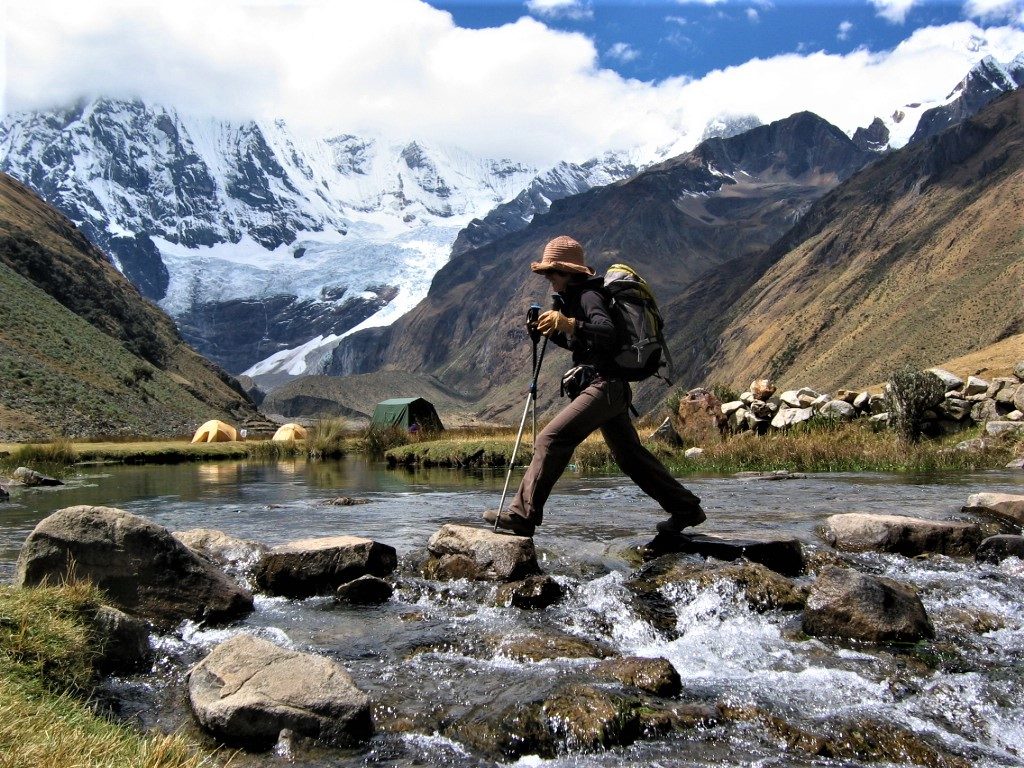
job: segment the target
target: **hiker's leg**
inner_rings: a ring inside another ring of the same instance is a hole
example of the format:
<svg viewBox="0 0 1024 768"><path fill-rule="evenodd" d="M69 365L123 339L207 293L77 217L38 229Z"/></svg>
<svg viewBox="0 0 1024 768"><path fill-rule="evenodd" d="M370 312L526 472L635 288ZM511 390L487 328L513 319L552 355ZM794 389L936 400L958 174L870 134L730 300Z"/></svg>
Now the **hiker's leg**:
<svg viewBox="0 0 1024 768"><path fill-rule="evenodd" d="M634 481L645 493L653 498L666 512L686 516L700 508L700 499L676 480L659 460L642 444L626 410L602 425L602 432L609 448L620 469ZM613 383L625 388L627 384ZM626 392L627 409L629 400Z"/></svg>
<svg viewBox="0 0 1024 768"><path fill-rule="evenodd" d="M574 450L586 437L615 415L616 409L622 407L608 398L607 391L608 383L602 382L589 386L557 415L537 436L534 454L516 494L508 509L510 513L519 515L538 525L542 523L544 506L555 483L567 466Z"/></svg>

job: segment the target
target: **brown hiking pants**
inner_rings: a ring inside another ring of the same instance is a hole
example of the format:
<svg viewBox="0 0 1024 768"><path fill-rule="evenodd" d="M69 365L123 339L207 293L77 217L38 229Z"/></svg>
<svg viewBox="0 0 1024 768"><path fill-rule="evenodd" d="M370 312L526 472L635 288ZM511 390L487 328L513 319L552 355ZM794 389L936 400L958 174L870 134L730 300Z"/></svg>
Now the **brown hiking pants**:
<svg viewBox="0 0 1024 768"><path fill-rule="evenodd" d="M699 506L700 499L674 479L660 461L643 446L629 417L631 391L627 382L597 380L588 387L555 417L537 436L534 455L508 511L521 516L536 525L542 524L544 506L555 483L567 466L576 447L595 430L600 428L613 457L623 472L668 512L687 514Z"/></svg>

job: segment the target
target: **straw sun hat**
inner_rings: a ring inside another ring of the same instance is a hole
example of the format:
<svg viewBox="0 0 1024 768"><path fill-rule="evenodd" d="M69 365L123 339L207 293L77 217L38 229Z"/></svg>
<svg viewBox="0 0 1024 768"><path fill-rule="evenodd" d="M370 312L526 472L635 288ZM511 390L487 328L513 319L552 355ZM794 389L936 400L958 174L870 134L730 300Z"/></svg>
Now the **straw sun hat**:
<svg viewBox="0 0 1024 768"><path fill-rule="evenodd" d="M591 275L595 274L594 270L586 265L583 247L573 238L563 235L550 240L544 249L541 261L531 263L531 271L542 274L551 271L558 271Z"/></svg>

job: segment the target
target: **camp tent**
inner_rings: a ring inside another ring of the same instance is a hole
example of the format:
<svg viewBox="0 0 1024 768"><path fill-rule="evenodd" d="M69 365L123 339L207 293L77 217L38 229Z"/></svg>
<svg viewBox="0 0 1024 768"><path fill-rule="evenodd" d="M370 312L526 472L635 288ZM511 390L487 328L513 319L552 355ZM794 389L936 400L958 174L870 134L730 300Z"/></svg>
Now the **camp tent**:
<svg viewBox="0 0 1024 768"><path fill-rule="evenodd" d="M423 430L440 430L444 428L433 405L424 398L398 398L382 401L376 405L371 421L371 426L378 427L397 426L408 430L415 422Z"/></svg>
<svg viewBox="0 0 1024 768"><path fill-rule="evenodd" d="M210 420L205 423L197 430L192 439L191 443L216 442L229 442L238 440L238 435L236 429L230 425L218 420Z"/></svg>
<svg viewBox="0 0 1024 768"><path fill-rule="evenodd" d="M288 423L281 426L275 433L272 438L273 441L288 441L303 440L307 439L307 430L302 426L296 423Z"/></svg>

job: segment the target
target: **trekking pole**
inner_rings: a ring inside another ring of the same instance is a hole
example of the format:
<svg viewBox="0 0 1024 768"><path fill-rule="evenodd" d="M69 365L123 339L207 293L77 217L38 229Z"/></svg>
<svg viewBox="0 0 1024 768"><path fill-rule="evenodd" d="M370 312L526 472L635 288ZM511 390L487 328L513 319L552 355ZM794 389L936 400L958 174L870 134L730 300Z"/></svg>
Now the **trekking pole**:
<svg viewBox="0 0 1024 768"><path fill-rule="evenodd" d="M494 524L494 531L498 532L498 522L502 513L516 457L528 414L532 403L534 407L534 415L537 389L537 383L543 360L548 340L545 336L541 345L539 357L537 357L533 370L533 374L528 396L523 413L510 459L502 494ZM554 293L552 297L552 308L558 310L561 306L561 297ZM528 311L528 319L534 312L534 308L539 313L539 306L533 304ZM534 422L534 441L536 438L536 422ZM536 331L531 330L531 339ZM536 353L536 342L534 342L534 350Z"/></svg>
<svg viewBox="0 0 1024 768"><path fill-rule="evenodd" d="M534 371L538 370L538 344L541 335L537 327L537 323L541 306L535 303L530 306L528 313L528 318L527 327L532 343L532 367ZM535 449L537 434L536 399L535 383L536 385L536 375L534 378L534 387L531 388L532 416L532 445Z"/></svg>

